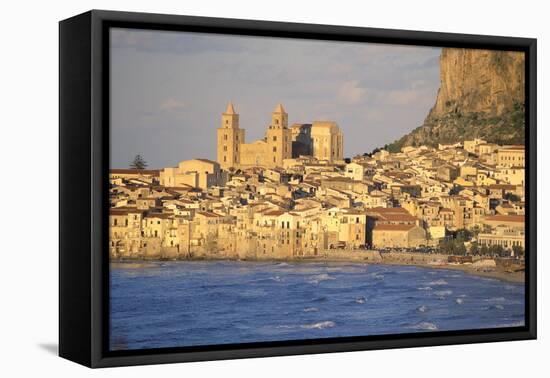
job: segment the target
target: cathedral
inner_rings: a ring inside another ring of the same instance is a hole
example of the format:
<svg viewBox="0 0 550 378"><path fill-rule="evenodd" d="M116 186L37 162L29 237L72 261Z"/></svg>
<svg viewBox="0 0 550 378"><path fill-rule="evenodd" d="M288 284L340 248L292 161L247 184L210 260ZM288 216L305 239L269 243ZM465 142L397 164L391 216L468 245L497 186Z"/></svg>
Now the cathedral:
<svg viewBox="0 0 550 378"><path fill-rule="evenodd" d="M222 169L236 168L244 168L254 166L260 166L269 168L282 167L285 159L296 158L300 156L311 156L330 163L341 161L343 157L343 135L337 124L331 121L316 121L311 124L295 124L288 128L288 115L281 104L277 105L272 114L271 123L266 129L266 138L249 143L245 143L245 130L239 127L239 117L231 101L221 118L221 126L217 132L217 160Z"/></svg>

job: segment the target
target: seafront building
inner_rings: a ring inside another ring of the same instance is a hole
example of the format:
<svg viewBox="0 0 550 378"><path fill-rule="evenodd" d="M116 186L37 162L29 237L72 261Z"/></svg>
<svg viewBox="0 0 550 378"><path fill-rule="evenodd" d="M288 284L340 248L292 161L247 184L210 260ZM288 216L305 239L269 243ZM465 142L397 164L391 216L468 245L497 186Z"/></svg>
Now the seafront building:
<svg viewBox="0 0 550 378"><path fill-rule="evenodd" d="M276 105L264 139L247 143L234 106L230 103L221 117L221 124L216 133L217 161L199 158L179 162L177 166L156 170L111 169L110 174L110 254L112 258L219 258L284 259L327 256L340 250L437 248L441 242L450 238L459 230L469 230L478 245L489 247L496 245L507 251L525 247L525 151L523 146L498 146L478 138L451 145L404 147L398 154L382 150L344 160L343 132L334 121L322 121L288 126L288 115L282 105Z"/></svg>

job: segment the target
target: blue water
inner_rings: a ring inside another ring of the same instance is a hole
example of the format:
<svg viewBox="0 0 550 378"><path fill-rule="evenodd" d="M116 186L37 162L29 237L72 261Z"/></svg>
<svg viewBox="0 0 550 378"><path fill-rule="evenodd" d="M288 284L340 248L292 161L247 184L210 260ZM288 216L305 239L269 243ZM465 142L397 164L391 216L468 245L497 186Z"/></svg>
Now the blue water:
<svg viewBox="0 0 550 378"><path fill-rule="evenodd" d="M192 346L216 344L370 335L519 326L524 325L524 285L511 283L470 275L459 271L403 266L368 265L356 263L287 263L265 262L181 262L155 262L141 268L132 268L132 264L118 264L111 266L111 310L110 345L113 350Z"/></svg>

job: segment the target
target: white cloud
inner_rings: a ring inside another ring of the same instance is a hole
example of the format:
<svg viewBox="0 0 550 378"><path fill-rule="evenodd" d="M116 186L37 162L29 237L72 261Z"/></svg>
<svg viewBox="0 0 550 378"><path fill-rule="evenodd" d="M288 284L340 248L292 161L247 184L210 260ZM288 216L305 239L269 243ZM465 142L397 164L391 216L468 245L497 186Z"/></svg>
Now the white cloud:
<svg viewBox="0 0 550 378"><path fill-rule="evenodd" d="M186 102L171 97L163 101L160 105L160 110L164 111L175 112L176 112L187 109L188 106L187 106Z"/></svg>
<svg viewBox="0 0 550 378"><path fill-rule="evenodd" d="M354 105L360 103L364 99L367 94L367 89L359 86L359 80L353 80L345 82L341 85L338 91L337 96L339 101L345 104L349 104Z"/></svg>
<svg viewBox="0 0 550 378"><path fill-rule="evenodd" d="M411 104L417 102L420 98L421 92L417 90L409 89L403 90L395 90L389 92L386 98L388 103L394 105L404 105Z"/></svg>

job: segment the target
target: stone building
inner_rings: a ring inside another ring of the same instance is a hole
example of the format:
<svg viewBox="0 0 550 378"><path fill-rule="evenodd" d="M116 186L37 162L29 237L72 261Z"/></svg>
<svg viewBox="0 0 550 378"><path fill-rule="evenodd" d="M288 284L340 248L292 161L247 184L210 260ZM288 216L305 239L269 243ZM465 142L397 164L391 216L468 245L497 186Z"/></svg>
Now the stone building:
<svg viewBox="0 0 550 378"><path fill-rule="evenodd" d="M243 168L249 166L262 166L270 168L283 166L283 160L291 157L292 149L290 131L288 127L288 115L281 104L277 105L272 114L272 120L266 132L266 137L262 140L258 140L251 143L245 143L245 130L239 127L239 116L235 111L233 104L229 103L227 109L222 115L222 124L217 133L217 158L219 163L223 169L236 168Z"/></svg>
<svg viewBox="0 0 550 378"><path fill-rule="evenodd" d="M525 248L525 232L523 229L515 227L511 227L504 225L500 225L488 232L478 234L478 241L480 245L484 245L489 247L493 245L497 245L501 246L506 250L511 251L515 247Z"/></svg>
<svg viewBox="0 0 550 378"><path fill-rule="evenodd" d="M427 245L426 233L424 229L418 226L409 224L381 224L375 226L372 233L372 239L373 237L372 246L375 248L414 248Z"/></svg>
<svg viewBox="0 0 550 378"><path fill-rule="evenodd" d="M268 168L284 167L284 160L304 156L312 156L320 160L331 162L343 160L343 135L337 124L331 121L316 121L311 124L296 124L288 128L288 115L281 104L278 104L272 113L271 122L267 129L265 138L248 143L245 142L245 130L240 128L239 121L239 116L236 112L232 103L229 103L221 118L221 125L217 131L217 160L221 167L226 170L230 168L241 169L249 167L260 166Z"/></svg>
<svg viewBox="0 0 550 378"><path fill-rule="evenodd" d="M206 159L193 159L180 162L177 167L171 167L163 169L160 173L160 182L162 186L169 187L177 187L188 186L205 190L210 187L215 186L223 186L227 180L227 174L221 170L220 165L216 162Z"/></svg>
<svg viewBox="0 0 550 378"><path fill-rule="evenodd" d="M217 132L217 160L221 167L225 169L230 167L239 166L240 162L240 144L245 142L245 130L239 128L239 115L236 113L232 103L229 103L226 110L222 115L221 120L221 125Z"/></svg>
<svg viewBox="0 0 550 378"><path fill-rule="evenodd" d="M324 160L332 163L343 159L343 135L340 129L336 123L331 121L316 121L311 124L294 124L291 129L292 139L292 157L307 156L312 156L320 160Z"/></svg>
<svg viewBox="0 0 550 378"><path fill-rule="evenodd" d="M497 162L498 166L511 168L512 167L525 167L525 147L521 145L522 146L505 146L498 149L497 154Z"/></svg>

